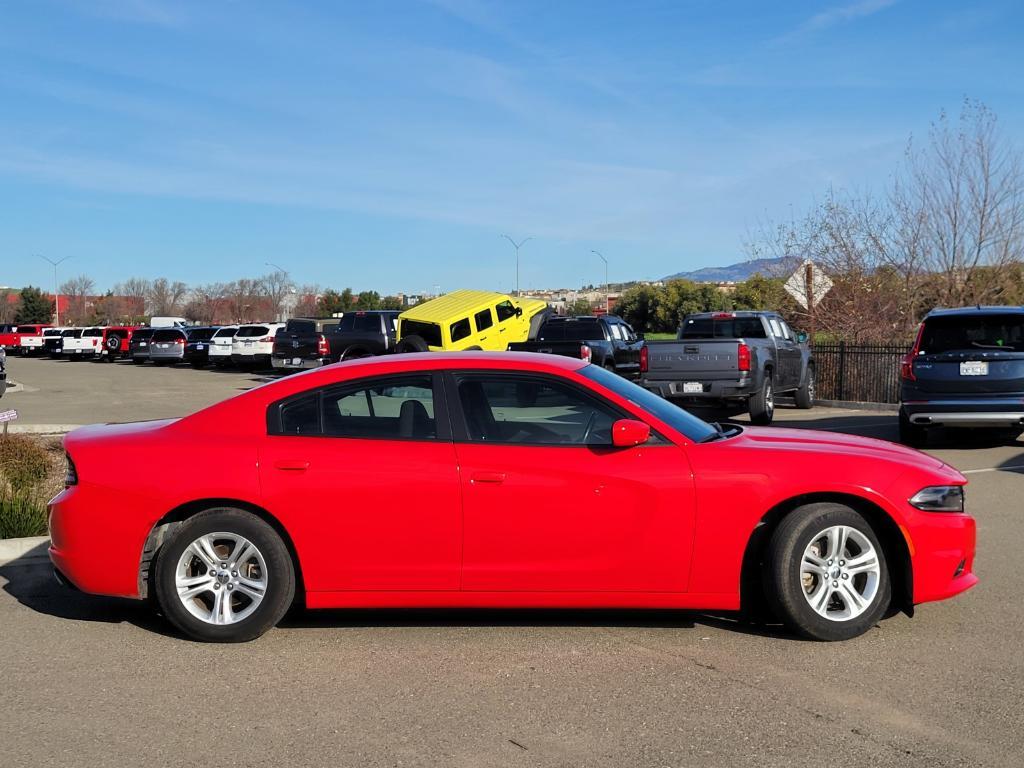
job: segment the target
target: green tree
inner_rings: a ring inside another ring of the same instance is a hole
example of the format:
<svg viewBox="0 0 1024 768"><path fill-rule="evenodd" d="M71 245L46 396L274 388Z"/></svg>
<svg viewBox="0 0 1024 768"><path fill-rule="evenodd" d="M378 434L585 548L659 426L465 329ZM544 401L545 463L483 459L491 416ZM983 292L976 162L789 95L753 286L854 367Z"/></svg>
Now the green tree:
<svg viewBox="0 0 1024 768"><path fill-rule="evenodd" d="M380 308L381 300L379 293L375 291L363 291L359 293L355 303L355 308L361 310L375 310Z"/></svg>
<svg viewBox="0 0 1024 768"><path fill-rule="evenodd" d="M51 321L53 313L53 306L51 300L44 295L40 289L32 286L27 286L21 291L19 304L15 316L15 322L28 324L33 323L47 323Z"/></svg>
<svg viewBox="0 0 1024 768"><path fill-rule="evenodd" d="M381 299L380 305L380 309L385 310L402 310L403 308L402 300L396 296L386 296Z"/></svg>
<svg viewBox="0 0 1024 768"><path fill-rule="evenodd" d="M613 311L627 322L638 332L650 332L656 330L656 320L655 315L659 299L658 290L652 286L639 285L628 289L621 295Z"/></svg>
<svg viewBox="0 0 1024 768"><path fill-rule="evenodd" d="M580 297L570 304L567 304L566 311L569 316L584 316L592 314L592 307L590 303L587 299Z"/></svg>
<svg viewBox="0 0 1024 768"><path fill-rule="evenodd" d="M716 286L709 284L699 284L686 280L671 280L661 291L655 315L658 325L658 330L670 332L677 329L683 317L689 314L708 311L722 311L731 309L731 301L728 295L718 290Z"/></svg>
<svg viewBox="0 0 1024 768"><path fill-rule="evenodd" d="M783 287L784 280L777 278L770 278L757 274L738 284L732 295L732 302L735 309L750 310L766 310L785 311L792 304L792 300Z"/></svg>

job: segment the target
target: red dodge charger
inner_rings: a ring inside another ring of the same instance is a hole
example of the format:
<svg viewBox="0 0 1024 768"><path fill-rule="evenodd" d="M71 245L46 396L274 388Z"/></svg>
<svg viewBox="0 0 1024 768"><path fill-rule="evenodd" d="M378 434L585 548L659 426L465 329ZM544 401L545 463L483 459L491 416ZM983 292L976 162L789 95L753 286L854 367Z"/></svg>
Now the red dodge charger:
<svg viewBox="0 0 1024 768"><path fill-rule="evenodd" d="M952 596L974 586L975 521L964 512L963 475L934 457L887 442L822 432L713 426L604 369L566 358L518 353L403 354L342 363L269 383L182 419L86 427L67 435L68 487L50 502L51 557L59 579L89 593L156 599L165 616L186 635L208 641L251 641L276 624L298 596L310 608L429 606L528 607L625 607L733 610L759 603L800 634L822 640L848 639L863 633L888 612ZM135 466L202 468L198 471L133 473L130 480L108 472L111 455L130 456Z"/></svg>

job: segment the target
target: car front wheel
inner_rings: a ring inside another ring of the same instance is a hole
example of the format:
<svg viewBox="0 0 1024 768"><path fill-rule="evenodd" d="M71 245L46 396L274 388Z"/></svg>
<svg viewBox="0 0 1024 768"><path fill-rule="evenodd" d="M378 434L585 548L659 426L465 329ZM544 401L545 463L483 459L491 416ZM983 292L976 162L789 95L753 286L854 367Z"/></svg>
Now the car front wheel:
<svg viewBox="0 0 1024 768"><path fill-rule="evenodd" d="M268 524L252 514L238 509L220 508L201 512L183 523L159 553L155 575L158 602L167 619L183 633L195 639L210 642L243 642L255 639L277 624L291 605L295 590L295 576L290 556L281 538Z"/></svg>
<svg viewBox="0 0 1024 768"><path fill-rule="evenodd" d="M891 594L890 580L884 552L871 526L863 516L849 507L834 503L816 503L800 507L785 517L770 539L767 562L767 590L772 607L783 622L797 632L811 639L827 641L847 640L863 634L882 618L889 606Z"/></svg>

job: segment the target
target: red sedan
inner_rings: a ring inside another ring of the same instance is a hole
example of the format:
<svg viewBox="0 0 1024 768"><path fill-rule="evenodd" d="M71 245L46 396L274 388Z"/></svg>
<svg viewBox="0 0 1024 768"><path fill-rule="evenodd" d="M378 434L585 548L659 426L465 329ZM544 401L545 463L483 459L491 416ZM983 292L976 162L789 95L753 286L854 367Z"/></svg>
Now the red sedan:
<svg viewBox="0 0 1024 768"><path fill-rule="evenodd" d="M50 502L51 557L60 579L90 593L143 598L154 593L164 614L182 633L208 641L250 641L275 625L298 596L310 608L428 606L531 607L626 607L737 610L746 602L766 602L777 617L806 637L843 640L863 633L888 612L952 596L974 586L975 522L963 509L965 477L934 457L887 442L822 432L713 426L602 368L554 356L509 353L395 355L342 363L276 381L178 420L86 427L67 435L68 487ZM121 477L108 471L110 455L131 456L135 466L173 468Z"/></svg>

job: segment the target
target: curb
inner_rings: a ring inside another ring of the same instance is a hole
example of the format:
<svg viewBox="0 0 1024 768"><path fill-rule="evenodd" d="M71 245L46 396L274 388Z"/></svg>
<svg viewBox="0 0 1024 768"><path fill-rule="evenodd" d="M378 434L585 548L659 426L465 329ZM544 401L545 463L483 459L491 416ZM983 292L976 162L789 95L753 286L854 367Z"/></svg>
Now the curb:
<svg viewBox="0 0 1024 768"><path fill-rule="evenodd" d="M12 564L19 565L38 565L49 562L48 548L49 544L49 537L36 537L5 539L0 540L0 566Z"/></svg>
<svg viewBox="0 0 1024 768"><path fill-rule="evenodd" d="M48 435L62 435L86 425L76 424L9 424L9 433Z"/></svg>
<svg viewBox="0 0 1024 768"><path fill-rule="evenodd" d="M815 406L831 407L852 410L859 410L896 413L899 409L898 404L854 401L834 400L823 400L819 399L814 401Z"/></svg>

